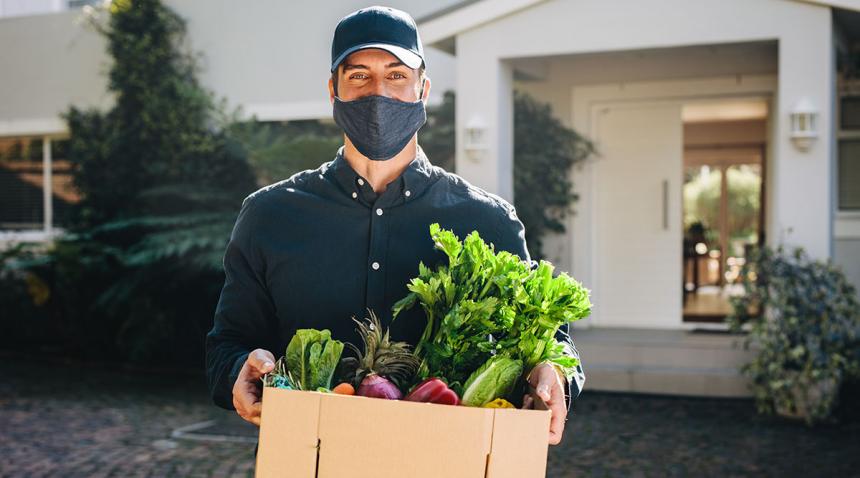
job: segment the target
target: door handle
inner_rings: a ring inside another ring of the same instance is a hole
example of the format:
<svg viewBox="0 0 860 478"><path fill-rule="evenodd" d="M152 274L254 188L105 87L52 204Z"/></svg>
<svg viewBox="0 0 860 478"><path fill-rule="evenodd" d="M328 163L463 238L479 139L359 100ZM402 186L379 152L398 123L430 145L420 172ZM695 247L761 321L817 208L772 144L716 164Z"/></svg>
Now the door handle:
<svg viewBox="0 0 860 478"><path fill-rule="evenodd" d="M663 230L669 230L668 217L668 205L669 183L665 178L662 182L662 226Z"/></svg>

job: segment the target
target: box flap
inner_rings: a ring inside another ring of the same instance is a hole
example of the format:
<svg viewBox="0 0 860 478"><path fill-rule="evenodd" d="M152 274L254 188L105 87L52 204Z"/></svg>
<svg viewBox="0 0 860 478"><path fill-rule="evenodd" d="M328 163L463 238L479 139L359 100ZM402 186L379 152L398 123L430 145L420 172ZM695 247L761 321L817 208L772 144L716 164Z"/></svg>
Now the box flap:
<svg viewBox="0 0 860 478"><path fill-rule="evenodd" d="M287 390L270 387L263 387L263 405L256 466L256 477L281 477L285 476L306 477L316 477L319 412L322 393Z"/></svg>
<svg viewBox="0 0 860 478"><path fill-rule="evenodd" d="M485 478L543 478L546 474L546 460L548 449L548 440L551 412L547 410L495 409L491 450Z"/></svg>
<svg viewBox="0 0 860 478"><path fill-rule="evenodd" d="M353 477L394 478L483 477L486 467L486 458L490 450L493 422L493 409L488 409L337 395L324 395L322 399L319 432L320 441L319 478L347 476Z"/></svg>

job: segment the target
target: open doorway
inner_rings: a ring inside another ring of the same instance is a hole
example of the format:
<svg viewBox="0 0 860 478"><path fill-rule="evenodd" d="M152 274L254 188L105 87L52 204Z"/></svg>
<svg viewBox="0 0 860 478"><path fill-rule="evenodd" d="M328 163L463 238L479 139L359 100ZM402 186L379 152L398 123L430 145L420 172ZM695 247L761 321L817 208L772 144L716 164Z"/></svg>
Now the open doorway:
<svg viewBox="0 0 860 478"><path fill-rule="evenodd" d="M683 322L723 322L731 310L730 297L740 293L739 274L753 247L764 243L764 231L767 119L767 102L763 99L741 99L690 103L684 105L684 143L682 200L683 216L683 281Z"/></svg>

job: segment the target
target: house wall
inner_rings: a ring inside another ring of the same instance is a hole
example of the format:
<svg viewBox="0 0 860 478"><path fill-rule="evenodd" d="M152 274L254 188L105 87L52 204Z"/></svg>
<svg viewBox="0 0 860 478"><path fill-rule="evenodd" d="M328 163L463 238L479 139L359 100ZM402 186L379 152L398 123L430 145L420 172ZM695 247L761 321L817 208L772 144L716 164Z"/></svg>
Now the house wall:
<svg viewBox="0 0 860 478"><path fill-rule="evenodd" d="M200 1L184 0L166 0L168 4L188 21L190 47L203 55L201 81L218 95L226 97L231 107L241 106L246 114L267 120L330 118L331 110L326 83L329 77L330 45L336 23L343 16L367 4L360 0L342 0L336 2L291 2L263 0L241 5L225 0ZM110 65L103 38L78 23L81 9L67 12L0 19L0 64L4 68L0 80L0 136L58 133L65 129L57 115L71 106L107 108L113 100L106 92L106 73ZM438 102L443 92L454 87L454 59L448 54L432 48L427 48L427 74L431 79L431 102ZM457 2L450 0L429 3L415 0L393 0L386 3L418 17Z"/></svg>
<svg viewBox="0 0 860 478"><path fill-rule="evenodd" d="M637 49L625 51L613 51L510 60L515 69L533 67L537 63L543 68L544 74L540 80L520 80L515 82L516 88L549 104L555 116L566 125L570 126L571 86L592 84L621 83L692 78L700 78L731 75L749 75L774 74L778 71L777 42L771 41L686 46L652 49Z"/></svg>
<svg viewBox="0 0 860 478"><path fill-rule="evenodd" d="M508 199L513 199L511 180L512 125L508 120L512 106L506 86L513 74L507 69L523 58L697 45L776 41L778 54L778 92L774 99L772 155L777 158L770 170L774 181L772 211L768 226L772 242L805 247L814 257L830 257L832 248L832 200L831 196L832 144L828 141L818 141L806 152L795 149L789 139L788 112L800 98L808 97L819 110L819 127L823 134L832 130L833 56L831 38L831 13L829 7L781 0L698 2L668 0L658 3L632 1L607 2L596 0L556 0L544 2L457 35L457 123L464 126L477 116L487 124L488 149L483 158L476 160L468 155L463 145L464 131L458 128L457 170L469 180Z"/></svg>
<svg viewBox="0 0 860 478"><path fill-rule="evenodd" d="M514 81L515 88L550 106L553 116L563 124L572 128L572 92L574 87L586 85L616 83L622 84L674 80L681 81L702 78L738 75L775 75L777 71L777 44L773 41L748 43L686 46L668 48L552 56L508 61L516 71L522 70L534 76ZM572 270L571 235L548 233L544 240L544 253L547 259L567 270ZM736 123L731 128L742 134L759 138L768 136L764 124L758 122L750 129ZM707 134L700 125L685 129L685 141L696 144L700 133ZM567 222L567 231L572 231L574 221L571 216ZM574 180L574 191L580 190L583 185ZM722 130L721 134L734 134ZM575 212L580 207L573 205Z"/></svg>
<svg viewBox="0 0 860 478"><path fill-rule="evenodd" d="M72 104L82 108L107 106L112 102L106 91L107 78L99 72L106 71L104 50L105 44L101 37L74 23L79 11L69 11L60 13L6 18L0 18L0 63L3 67L3 73L0 77L0 137L27 134L47 134L65 131L65 126L57 115Z"/></svg>

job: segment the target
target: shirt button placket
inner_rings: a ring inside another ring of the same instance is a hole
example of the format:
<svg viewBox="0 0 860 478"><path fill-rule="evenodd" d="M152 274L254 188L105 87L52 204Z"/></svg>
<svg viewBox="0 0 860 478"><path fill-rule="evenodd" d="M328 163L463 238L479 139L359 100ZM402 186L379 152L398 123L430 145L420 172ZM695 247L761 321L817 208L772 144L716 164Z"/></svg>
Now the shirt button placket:
<svg viewBox="0 0 860 478"><path fill-rule="evenodd" d="M368 271L366 306L378 313L384 312L379 308L383 306L385 290L385 274L382 266L386 256L387 234L387 226L384 214L384 210L380 207L370 208L371 219L370 256L370 268Z"/></svg>

